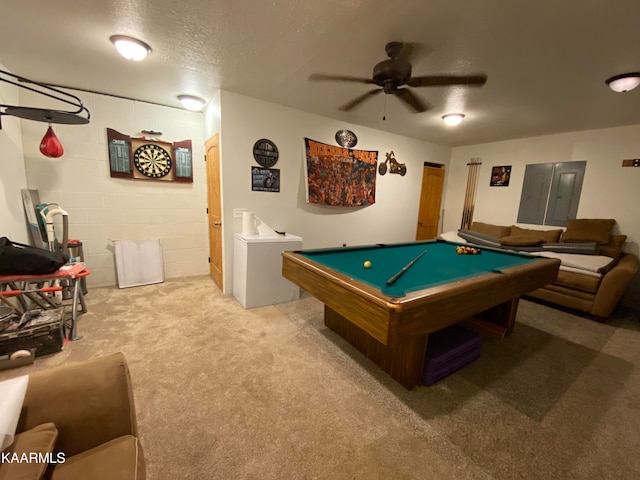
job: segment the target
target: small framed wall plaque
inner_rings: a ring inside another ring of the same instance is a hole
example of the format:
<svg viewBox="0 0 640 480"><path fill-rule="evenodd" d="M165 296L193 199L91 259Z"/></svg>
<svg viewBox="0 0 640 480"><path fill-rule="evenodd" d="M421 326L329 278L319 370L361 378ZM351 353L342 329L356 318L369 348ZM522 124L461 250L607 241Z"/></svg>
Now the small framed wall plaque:
<svg viewBox="0 0 640 480"><path fill-rule="evenodd" d="M280 192L280 169L276 169L256 167L252 167L252 191L275 192Z"/></svg>
<svg viewBox="0 0 640 480"><path fill-rule="evenodd" d="M490 183L490 186L509 186L511 170L512 166L496 166L492 167Z"/></svg>

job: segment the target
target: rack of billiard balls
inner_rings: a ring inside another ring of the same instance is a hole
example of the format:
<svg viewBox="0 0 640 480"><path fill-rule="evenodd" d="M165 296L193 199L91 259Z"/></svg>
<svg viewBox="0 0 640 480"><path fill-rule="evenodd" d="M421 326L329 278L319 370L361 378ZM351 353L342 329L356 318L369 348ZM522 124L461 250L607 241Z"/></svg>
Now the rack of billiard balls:
<svg viewBox="0 0 640 480"><path fill-rule="evenodd" d="M470 254L471 255L476 255L481 254L481 250L478 248L474 247L464 246L458 245L456 248L456 253L460 255Z"/></svg>

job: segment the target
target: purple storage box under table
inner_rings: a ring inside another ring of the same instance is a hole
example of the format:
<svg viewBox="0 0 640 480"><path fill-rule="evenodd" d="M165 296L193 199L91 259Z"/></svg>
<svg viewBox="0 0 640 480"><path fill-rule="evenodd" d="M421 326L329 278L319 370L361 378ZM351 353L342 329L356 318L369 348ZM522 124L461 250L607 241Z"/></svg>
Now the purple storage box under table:
<svg viewBox="0 0 640 480"><path fill-rule="evenodd" d="M433 333L429 335L422 381L423 385L432 385L449 375L479 358L481 346L481 335L460 325L453 325L442 330Z"/></svg>

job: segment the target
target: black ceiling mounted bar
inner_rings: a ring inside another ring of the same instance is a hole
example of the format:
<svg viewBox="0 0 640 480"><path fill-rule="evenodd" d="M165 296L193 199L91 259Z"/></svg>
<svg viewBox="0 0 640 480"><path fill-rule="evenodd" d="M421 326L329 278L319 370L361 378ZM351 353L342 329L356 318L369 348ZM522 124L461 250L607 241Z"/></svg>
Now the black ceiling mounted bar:
<svg viewBox="0 0 640 480"><path fill-rule="evenodd" d="M89 123L90 117L90 112L83 104L80 98L43 83L27 79L5 71L0 70L0 81L11 84L16 86L70 105L78 108L75 110L59 110L31 107L26 107L0 104L0 108L4 108L4 111L0 111L0 115L8 115L30 120L52 123L63 124L85 124ZM34 85L40 88L36 88L26 85L28 83ZM18 81L11 80L12 78Z"/></svg>

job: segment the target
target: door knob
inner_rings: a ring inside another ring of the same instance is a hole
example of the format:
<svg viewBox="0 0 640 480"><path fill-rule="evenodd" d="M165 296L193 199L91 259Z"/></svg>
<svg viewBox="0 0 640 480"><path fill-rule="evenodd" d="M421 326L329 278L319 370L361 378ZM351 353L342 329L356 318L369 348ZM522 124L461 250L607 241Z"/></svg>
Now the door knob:
<svg viewBox="0 0 640 480"><path fill-rule="evenodd" d="M213 225L216 226L220 226L221 224L221 222L219 221L215 221Z"/></svg>

